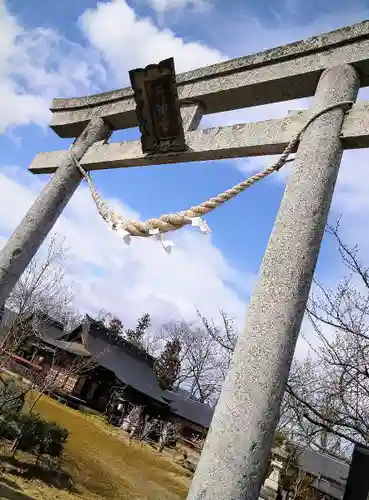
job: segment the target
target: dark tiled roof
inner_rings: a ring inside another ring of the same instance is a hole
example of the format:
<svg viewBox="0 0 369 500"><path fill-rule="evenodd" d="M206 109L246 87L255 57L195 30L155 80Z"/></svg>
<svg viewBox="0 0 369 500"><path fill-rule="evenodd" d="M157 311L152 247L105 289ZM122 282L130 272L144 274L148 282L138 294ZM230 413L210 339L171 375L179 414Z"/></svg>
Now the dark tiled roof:
<svg viewBox="0 0 369 500"><path fill-rule="evenodd" d="M181 392L171 391L165 391L165 398L171 401L171 407L173 412L182 417L192 422L205 428L209 428L213 415L213 408L205 404L196 401L185 396L181 390Z"/></svg>
<svg viewBox="0 0 369 500"><path fill-rule="evenodd" d="M111 345L101 337L101 332L98 332L92 323L86 322L84 330L84 337L85 345L89 352L95 357L98 364L114 372L117 378L137 390L149 396L163 404L167 404L163 397L164 393L159 386L154 372L151 365L146 358L138 354L135 350L131 352L127 349L126 342Z"/></svg>
<svg viewBox="0 0 369 500"><path fill-rule="evenodd" d="M91 356L90 352L79 342L70 342L59 340L49 337L43 336L39 336L39 340L58 349L66 351L79 356L87 357Z"/></svg>
<svg viewBox="0 0 369 500"><path fill-rule="evenodd" d="M337 500L342 500L343 498L345 487L344 485L338 485L334 484L323 478L316 478L312 483L312 487L315 488L322 493L326 494L333 498Z"/></svg>
<svg viewBox="0 0 369 500"><path fill-rule="evenodd" d="M345 486L349 471L349 466L344 462L336 459L331 456L309 448L292 443L296 453L296 458L298 462L299 468L311 476L315 477L312 486L322 493L330 495L333 499L342 500L344 493ZM278 456L278 449L274 451ZM280 455L284 456L283 451Z"/></svg>
<svg viewBox="0 0 369 500"><path fill-rule="evenodd" d="M8 329L6 328L4 328L0 326L0 340L1 340L7 335L8 331Z"/></svg>
<svg viewBox="0 0 369 500"><path fill-rule="evenodd" d="M163 391L158 384L153 368L154 358L129 342L114 335L108 330L87 315L87 320L84 325L83 335L87 349L94 355L98 354L97 363L114 372L118 379L125 383L163 403L169 402L173 412L179 416L205 428L209 428L213 413L213 408L188 398L183 391Z"/></svg>
<svg viewBox="0 0 369 500"><path fill-rule="evenodd" d="M4 308L4 307L0 309L0 326L6 328L6 327L10 327L14 322L17 317L17 313L9 308Z"/></svg>
<svg viewBox="0 0 369 500"><path fill-rule="evenodd" d="M39 311L38 311L32 315L35 317L39 320L52 331L53 334L59 338L64 334L64 327L63 323L52 318L48 315ZM52 332L49 332L49 336L50 334Z"/></svg>
<svg viewBox="0 0 369 500"><path fill-rule="evenodd" d="M46 335L40 336L40 340L56 348L82 356L93 356L98 364L114 373L118 379L142 393L147 395L164 405L170 404L173 412L179 416L205 428L209 428L213 413L212 408L189 398L184 391L163 391L158 384L153 368L155 358L136 346L114 334L92 318L86 315L86 320L71 332L63 334L60 340Z"/></svg>
<svg viewBox="0 0 369 500"><path fill-rule="evenodd" d="M60 339L64 335L63 328L64 328L63 324L55 320L49 316L39 311L33 313L29 313L23 316L22 322L28 321L34 326L35 330L41 330L40 334L41 333L45 335L56 339ZM10 328L17 319L19 314L17 312L5 307L0 309L0 327L6 328ZM39 332L35 331L36 335Z"/></svg>
<svg viewBox="0 0 369 500"><path fill-rule="evenodd" d="M91 316L86 315L86 320L84 323L85 326L88 325L88 332L95 337L99 338L110 345L114 346L118 346L119 348L128 352L132 355L139 357L147 361L152 367L156 359L143 349L125 339L122 336L118 335L107 328L99 322L90 317ZM83 330L86 331L86 326Z"/></svg>
<svg viewBox="0 0 369 500"><path fill-rule="evenodd" d="M301 469L316 477L322 477L331 480L339 485L344 485L348 476L349 468L347 464L336 459L330 456L308 448L301 448L299 450L299 458L298 458Z"/></svg>
<svg viewBox="0 0 369 500"><path fill-rule="evenodd" d="M63 333L63 335L60 339L60 340L69 341L67 342L74 341L78 341L82 342L82 341L83 322L73 329L73 330Z"/></svg>

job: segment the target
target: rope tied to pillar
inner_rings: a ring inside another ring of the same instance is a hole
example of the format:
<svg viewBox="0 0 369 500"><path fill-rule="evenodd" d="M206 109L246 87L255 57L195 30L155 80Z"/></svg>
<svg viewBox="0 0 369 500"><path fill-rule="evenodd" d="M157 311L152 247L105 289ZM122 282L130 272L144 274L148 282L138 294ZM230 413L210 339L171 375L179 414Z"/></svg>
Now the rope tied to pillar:
<svg viewBox="0 0 369 500"><path fill-rule="evenodd" d="M274 172L279 171L287 162L295 160L287 158L294 151L302 135L310 125L314 121L323 114L341 106L346 112L353 106L353 101L341 101L314 113L295 136L291 140L281 155L275 163L219 194L201 203L186 210L175 213L164 214L159 217L151 218L145 221L128 220L111 210L98 192L93 182L90 174L86 172L70 150L73 161L86 181L99 214L108 225L111 230L116 231L128 245L132 237L148 237L153 236L161 242L166 251L170 253L173 243L162 239L164 233L177 230L187 225L198 226L202 233L208 234L210 229L203 216L211 212L221 205L235 197L259 181L265 178Z"/></svg>

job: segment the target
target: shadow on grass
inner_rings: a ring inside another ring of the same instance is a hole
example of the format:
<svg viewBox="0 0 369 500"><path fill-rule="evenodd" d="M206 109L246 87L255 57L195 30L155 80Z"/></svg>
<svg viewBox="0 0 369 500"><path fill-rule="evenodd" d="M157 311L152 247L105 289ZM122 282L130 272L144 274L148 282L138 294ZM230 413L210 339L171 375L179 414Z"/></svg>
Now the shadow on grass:
<svg viewBox="0 0 369 500"><path fill-rule="evenodd" d="M71 475L64 471L51 469L38 464L32 463L5 455L0 455L0 465L5 466L6 471L11 474L28 480L37 479L48 485L59 489L66 490L73 493L79 493L73 482ZM4 482L4 477L0 479ZM26 496L23 498L31 498ZM13 488L16 487L14 484Z"/></svg>
<svg viewBox="0 0 369 500"><path fill-rule="evenodd" d="M15 482L8 479L4 477L0 477L0 498L10 500L35 500L34 498L22 492L19 486Z"/></svg>

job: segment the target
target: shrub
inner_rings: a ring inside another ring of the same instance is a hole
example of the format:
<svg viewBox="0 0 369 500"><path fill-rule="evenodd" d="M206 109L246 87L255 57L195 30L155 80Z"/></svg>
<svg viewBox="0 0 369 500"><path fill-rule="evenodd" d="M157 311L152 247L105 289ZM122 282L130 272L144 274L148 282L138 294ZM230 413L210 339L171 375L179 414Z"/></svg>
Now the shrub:
<svg viewBox="0 0 369 500"><path fill-rule="evenodd" d="M12 420L7 419L2 416L0 416L0 440L10 440L12 441L17 438L18 434L18 430L16 422Z"/></svg>
<svg viewBox="0 0 369 500"><path fill-rule="evenodd" d="M28 452L37 454L40 447L45 438L45 422L39 418L38 414L23 414L19 416L17 423L18 433L18 438L17 449Z"/></svg>
<svg viewBox="0 0 369 500"><path fill-rule="evenodd" d="M20 416L18 423L19 440L18 449L35 454L38 456L45 455L55 458L61 457L68 437L68 430L59 426L54 422L49 422L42 419L36 414L25 414Z"/></svg>
<svg viewBox="0 0 369 500"><path fill-rule="evenodd" d="M6 381L6 382L2 380L0 384L0 417L3 417L4 419L11 418L19 414L23 408L24 402L24 394L19 386L12 380Z"/></svg>
<svg viewBox="0 0 369 500"><path fill-rule="evenodd" d="M46 454L52 457L57 458L61 456L63 452L65 444L68 438L68 430L60 426L54 422L45 422L44 431L44 440L40 443L39 452L41 454Z"/></svg>
<svg viewBox="0 0 369 500"><path fill-rule="evenodd" d="M12 379L8 381L1 381L0 386L0 439L14 440L17 436L17 427L16 423L24 404L24 395L19 387L15 383Z"/></svg>
<svg viewBox="0 0 369 500"><path fill-rule="evenodd" d="M68 430L58 425L54 422L49 422L42 419L36 414L21 413L24 403L24 396L20 388L12 381L0 386L0 439L5 440L13 441L12 449L14 453L19 450L31 453L39 457L46 454L52 458L61 458L65 444L68 438Z"/></svg>

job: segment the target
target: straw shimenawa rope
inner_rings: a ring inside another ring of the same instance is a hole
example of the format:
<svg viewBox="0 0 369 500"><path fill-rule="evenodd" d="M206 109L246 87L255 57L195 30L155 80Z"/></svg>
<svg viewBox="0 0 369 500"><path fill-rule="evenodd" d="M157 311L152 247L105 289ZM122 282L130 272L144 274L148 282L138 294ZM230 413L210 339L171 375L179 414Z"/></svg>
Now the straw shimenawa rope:
<svg viewBox="0 0 369 500"><path fill-rule="evenodd" d="M148 237L154 235L158 235L179 229L186 225L192 225L199 226L202 231L206 232L210 231L205 221L201 220L201 217L207 214L226 202L232 199L251 186L262 179L277 171L289 161L288 157L295 148L301 137L311 123L326 112L339 107L350 109L353 103L350 101L343 101L327 107L315 113L289 143L280 157L274 164L227 190L205 201L198 205L177 213L164 214L157 218L152 218L145 221L131 220L127 220L110 210L96 189L91 178L90 174L85 171L71 152L72 157L77 167L87 182L98 211L101 217L109 224L110 228L120 233L123 237L127 236L126 242L129 242L129 236Z"/></svg>

